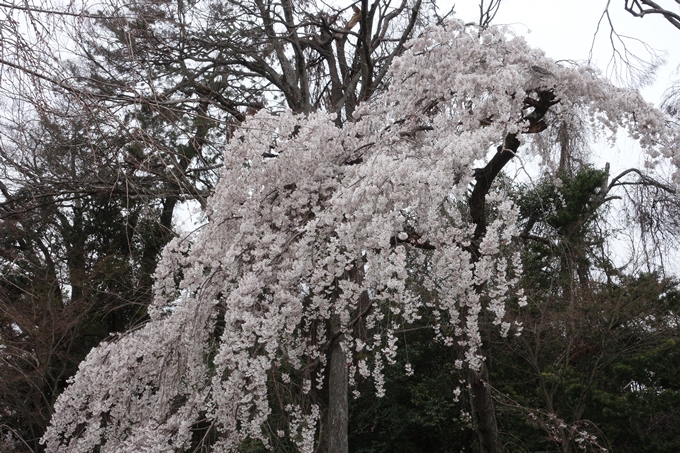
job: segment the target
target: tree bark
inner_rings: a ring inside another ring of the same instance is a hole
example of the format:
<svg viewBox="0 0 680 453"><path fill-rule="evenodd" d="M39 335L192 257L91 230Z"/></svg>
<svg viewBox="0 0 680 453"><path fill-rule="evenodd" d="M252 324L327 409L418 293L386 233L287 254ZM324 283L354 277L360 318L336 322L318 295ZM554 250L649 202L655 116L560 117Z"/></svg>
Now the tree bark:
<svg viewBox="0 0 680 453"><path fill-rule="evenodd" d="M348 388L349 377L348 370L348 359L342 347L345 337L343 333L339 315L335 314L331 318L329 331L332 338L336 338L330 346L328 370L328 407L326 415L327 424L326 425L325 440L326 453L349 453L348 438L348 421L349 417ZM359 297L359 303L356 312L356 319L362 319L370 308L370 302L367 291L363 291ZM348 278L361 286L363 279L362 263L351 268ZM322 437L321 444L325 441ZM354 324L354 328L359 327Z"/></svg>
<svg viewBox="0 0 680 453"><path fill-rule="evenodd" d="M495 409L489 385L489 376L488 369L485 363L483 362L479 371L469 370L468 375L471 407L473 423L480 447L480 452L485 453L503 453L503 448L499 439Z"/></svg>
<svg viewBox="0 0 680 453"><path fill-rule="evenodd" d="M346 355L342 349L342 343L344 339L344 335L340 335L331 348L329 364L329 387L328 422L327 453L348 453L348 372Z"/></svg>
<svg viewBox="0 0 680 453"><path fill-rule="evenodd" d="M484 168L475 170L475 186L468 202L471 218L476 227L469 249L472 263L475 264L480 258L480 244L484 237L487 229L486 214L486 197L494 180L501 170L514 156L519 147L520 143L515 134L510 134L505 138L504 145L498 147L497 152L492 159ZM499 438L497 424L489 380L489 372L486 363L482 362L479 370L468 369L468 380L473 426L478 439L481 453L503 453L503 448ZM482 288L476 288L481 292Z"/></svg>

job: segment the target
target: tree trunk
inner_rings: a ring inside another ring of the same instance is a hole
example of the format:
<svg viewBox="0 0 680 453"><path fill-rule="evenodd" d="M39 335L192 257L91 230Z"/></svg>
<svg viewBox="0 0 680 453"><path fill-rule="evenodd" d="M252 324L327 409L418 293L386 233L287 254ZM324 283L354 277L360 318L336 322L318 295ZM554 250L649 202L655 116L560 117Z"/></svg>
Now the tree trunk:
<svg viewBox="0 0 680 453"><path fill-rule="evenodd" d="M517 153L521 143L515 134L507 134L502 146L498 146L496 153L484 168L475 168L475 185L468 201L470 217L476 227L470 245L468 249L471 255L471 263L476 264L480 257L480 245L486 233L487 228L486 207L486 197L494 181L503 168ZM490 385L488 368L483 361L479 371L469 370L468 375L471 407L474 427L480 444L480 452L485 453L500 453L504 450L499 437ZM524 117L529 124L524 133L538 133L544 130L547 126L543 119L551 106L559 102L552 90L540 90L536 92L538 99L526 97L524 103L533 110ZM481 292L481 287L476 289Z"/></svg>
<svg viewBox="0 0 680 453"><path fill-rule="evenodd" d="M489 163L484 168L475 170L476 182L469 203L470 214L473 222L476 226L469 250L472 264L476 264L480 256L480 244L486 233L487 226L486 211L486 196L493 182L500 171L514 156L518 149L520 143L514 134L509 134L505 139L504 146L499 146L497 152ZM481 453L501 453L503 449L499 438L497 424L489 380L489 373L486 363L482 362L480 371L469 369L468 374L470 400L473 424L479 443ZM464 354L463 350L458 354ZM476 290L481 292L482 288Z"/></svg>
<svg viewBox="0 0 680 453"><path fill-rule="evenodd" d="M470 390L470 399L472 414L473 424L479 443L481 453L503 453L503 448L499 440L496 417L491 393L488 382L489 378L488 368L483 362L479 371L469 370L468 375Z"/></svg>
<svg viewBox="0 0 680 453"><path fill-rule="evenodd" d="M329 393L328 410L327 453L348 453L348 372L346 356L341 345L345 337L341 335L334 344L331 350L329 364Z"/></svg>

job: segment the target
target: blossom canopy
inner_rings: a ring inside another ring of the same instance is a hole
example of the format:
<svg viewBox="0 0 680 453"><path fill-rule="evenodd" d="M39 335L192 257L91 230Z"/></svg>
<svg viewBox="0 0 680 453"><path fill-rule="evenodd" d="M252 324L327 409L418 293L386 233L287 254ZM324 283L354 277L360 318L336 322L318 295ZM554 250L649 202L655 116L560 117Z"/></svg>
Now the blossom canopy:
<svg viewBox="0 0 680 453"><path fill-rule="evenodd" d="M655 159L677 159L677 131L669 127L663 114L643 101L639 94L613 87L590 68L559 65L500 26L482 30L456 21L428 29L391 65L389 89L360 106L341 129L329 114L316 113L306 116L262 111L243 124L225 148L223 173L210 204L209 221L194 238L175 239L166 249L156 273L155 300L149 310L150 320L138 329L105 342L91 352L56 405L52 424L43 439L49 452L153 452L190 450L199 424L208 423L217 434L214 451L233 451L248 437L268 442L271 434L287 436L302 452L313 452L321 409L314 393L324 387L330 345L341 338L352 381L355 376L371 377L382 394L382 368L395 360L398 331L427 312L431 315L436 339L461 350L459 365L475 369L481 364L479 319L487 313L503 334L513 327L505 321L506 302L523 303L518 281L522 266L512 240L517 235L516 208L502 188L490 191L485 201L494 208L481 236L465 207L475 180L475 165L497 147L505 153L509 137L518 145L532 142L533 134L573 116L587 114L587 129L613 137L621 126ZM271 394L273 385L286 386L297 397L284 405L281 425L273 428L266 423L272 413Z"/></svg>

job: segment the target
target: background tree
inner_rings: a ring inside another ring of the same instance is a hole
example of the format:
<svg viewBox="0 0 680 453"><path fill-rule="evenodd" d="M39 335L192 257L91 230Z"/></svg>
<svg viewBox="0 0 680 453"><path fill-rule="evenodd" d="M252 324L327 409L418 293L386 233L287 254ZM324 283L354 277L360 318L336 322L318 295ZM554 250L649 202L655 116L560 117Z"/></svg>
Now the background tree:
<svg viewBox="0 0 680 453"><path fill-rule="evenodd" d="M538 435L529 429L515 438L536 449L547 449L553 441L566 453L581 447L611 448L616 436L616 428L604 421L603 408L597 398L604 398L605 387L618 395L628 392L625 382L615 390L609 373L633 357L654 350L676 335L674 321L677 311L676 284L655 275L627 274L625 270L614 265L607 247L607 239L616 233L606 228L607 213L602 208L616 199L613 194L622 179L615 177L610 183L608 172L585 166L571 174L563 172L555 179L548 178L536 187L525 186L518 201L523 222L525 284L528 306L517 315L523 327L522 336L509 338L495 353L495 381L508 398L500 400L512 413L521 408L528 426L542 427L546 434L545 443L537 443ZM660 183L647 178L648 190L655 191ZM640 187L645 182L633 182Z"/></svg>
<svg viewBox="0 0 680 453"><path fill-rule="evenodd" d="M166 242L157 226L158 213L153 207L131 199L126 200L77 187L68 192L64 189L71 180L90 181L94 185L107 176L108 165L93 156L83 137L75 134L53 142L41 142L46 137L36 136L32 155L23 155L3 149L4 158L11 154L13 166L6 166L0 189L5 197L0 210L2 231L0 297L2 356L0 375L2 382L2 421L33 450L39 450L38 441L50 417L54 401L89 350L112 332L123 331L145 317L145 308L151 298L151 275L156 264L156 255ZM54 124L55 133L69 132Z"/></svg>

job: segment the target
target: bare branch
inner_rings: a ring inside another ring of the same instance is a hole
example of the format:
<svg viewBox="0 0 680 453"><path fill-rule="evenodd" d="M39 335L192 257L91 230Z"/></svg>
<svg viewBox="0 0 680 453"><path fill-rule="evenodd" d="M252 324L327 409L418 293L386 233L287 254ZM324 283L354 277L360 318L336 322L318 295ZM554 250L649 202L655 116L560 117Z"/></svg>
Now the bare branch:
<svg viewBox="0 0 680 453"><path fill-rule="evenodd" d="M677 13L664 8L655 2L650 0L625 0L625 10L634 16L642 18L648 15L658 15L662 16L672 25L680 30L680 14ZM677 0L676 3L680 4Z"/></svg>

